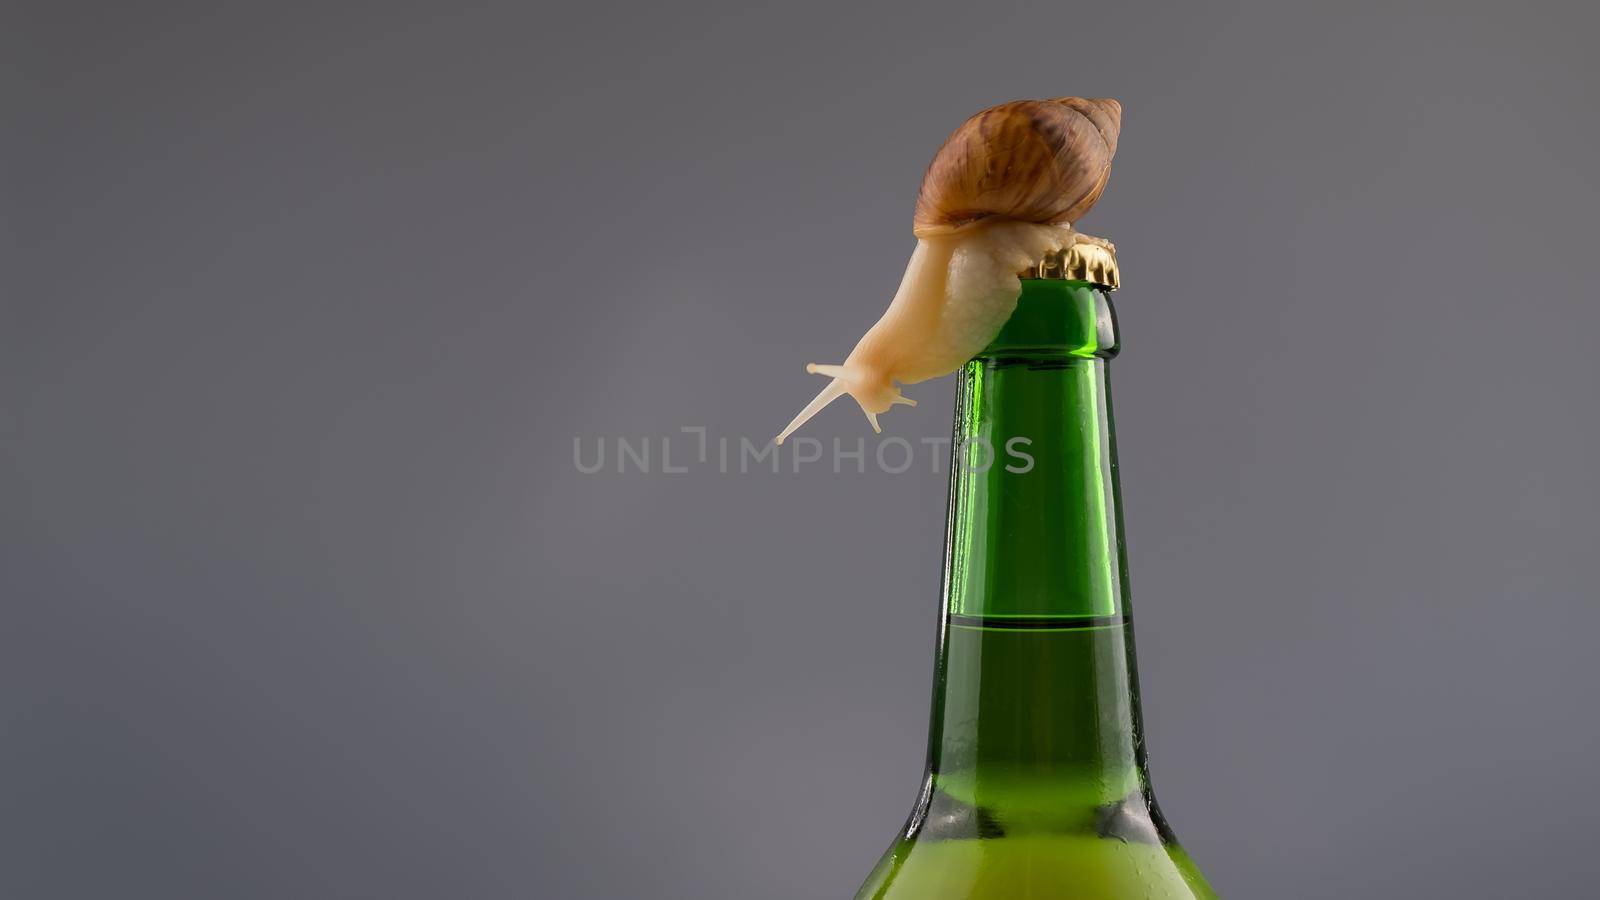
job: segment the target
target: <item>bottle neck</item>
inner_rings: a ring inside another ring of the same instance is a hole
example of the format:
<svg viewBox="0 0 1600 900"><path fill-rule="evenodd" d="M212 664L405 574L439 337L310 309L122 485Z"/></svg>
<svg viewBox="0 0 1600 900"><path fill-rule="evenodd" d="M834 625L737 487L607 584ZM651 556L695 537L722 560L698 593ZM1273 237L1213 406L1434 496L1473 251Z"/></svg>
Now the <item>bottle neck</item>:
<svg viewBox="0 0 1600 900"><path fill-rule="evenodd" d="M1018 308L994 342L961 371L955 419L944 599L929 756L932 787L967 801L1010 806L1044 803L1052 809L1102 807L1141 792L1146 781L1128 609L1115 446L1106 363L1118 352L1114 315L1107 292L1081 282L1025 279ZM1061 804L1063 791L1082 803Z"/></svg>
<svg viewBox="0 0 1600 900"><path fill-rule="evenodd" d="M944 596L951 616L976 619L1115 618L1125 614L1126 597L1120 503L1107 364L1118 352L1114 313L1107 293L1080 282L1027 279L1016 311L996 339L960 372L954 433L949 528L950 566Z"/></svg>

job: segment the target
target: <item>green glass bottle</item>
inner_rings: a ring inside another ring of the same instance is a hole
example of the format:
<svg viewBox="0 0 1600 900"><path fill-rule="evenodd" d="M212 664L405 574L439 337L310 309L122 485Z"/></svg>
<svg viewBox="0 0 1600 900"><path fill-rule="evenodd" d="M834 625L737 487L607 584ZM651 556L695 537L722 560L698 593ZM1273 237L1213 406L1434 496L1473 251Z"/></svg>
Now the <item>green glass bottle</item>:
<svg viewBox="0 0 1600 900"><path fill-rule="evenodd" d="M1167 900L1216 897L1175 839L1152 795L1140 720L1107 363L1119 349L1109 290L1116 285L1115 259L1097 248L1076 247L1028 274L1016 311L993 343L961 370L955 413L944 586L927 766L922 791L902 833L857 893L857 900L1122 900Z"/></svg>

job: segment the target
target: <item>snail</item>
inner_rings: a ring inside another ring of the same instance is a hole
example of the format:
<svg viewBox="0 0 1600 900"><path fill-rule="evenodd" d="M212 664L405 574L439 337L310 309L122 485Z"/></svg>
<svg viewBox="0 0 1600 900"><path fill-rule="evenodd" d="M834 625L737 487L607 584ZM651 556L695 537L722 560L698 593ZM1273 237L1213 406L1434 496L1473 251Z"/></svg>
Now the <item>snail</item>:
<svg viewBox="0 0 1600 900"><path fill-rule="evenodd" d="M1107 183L1120 129L1121 106L1115 99L1062 98L1012 101L978 112L956 129L936 153L923 178L916 203L913 232L918 240L899 287L885 314L866 333L841 365L807 364L806 372L828 376L831 380L777 437L779 444L824 407L847 393L859 404L875 432L881 431L877 417L896 404L915 405L899 388L954 372L992 341L1016 307L1021 290L1019 273L1054 252L1081 242L1110 248L1109 242L1077 232L1073 224L1097 202Z"/></svg>

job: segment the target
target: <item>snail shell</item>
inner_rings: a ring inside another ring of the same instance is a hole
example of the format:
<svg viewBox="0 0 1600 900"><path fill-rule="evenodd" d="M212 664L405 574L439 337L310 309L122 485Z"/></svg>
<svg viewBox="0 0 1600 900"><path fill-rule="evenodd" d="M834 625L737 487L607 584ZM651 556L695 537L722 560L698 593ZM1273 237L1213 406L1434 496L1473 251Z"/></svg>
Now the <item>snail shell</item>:
<svg viewBox="0 0 1600 900"><path fill-rule="evenodd" d="M1121 123L1121 105L1114 99L1063 98L1016 101L985 109L970 118L951 135L936 154L923 179L914 215L914 233L919 237L951 231L987 218L998 217L1038 224L1073 223L1083 216L1099 199L1108 181Z"/></svg>
<svg viewBox="0 0 1600 900"><path fill-rule="evenodd" d="M878 322L864 335L842 365L808 365L806 371L833 379L776 438L778 443L839 396L851 394L878 432L878 415L896 404L916 405L897 387L953 372L988 345L1014 310L1022 288L1017 273L1070 243L1100 240L1077 233L1071 225L1094 205L1107 185L1121 123L1121 106L1116 100L1071 98L1014 101L987 109L969 118L942 145L925 174L917 199L913 232L919 239L894 300Z"/></svg>

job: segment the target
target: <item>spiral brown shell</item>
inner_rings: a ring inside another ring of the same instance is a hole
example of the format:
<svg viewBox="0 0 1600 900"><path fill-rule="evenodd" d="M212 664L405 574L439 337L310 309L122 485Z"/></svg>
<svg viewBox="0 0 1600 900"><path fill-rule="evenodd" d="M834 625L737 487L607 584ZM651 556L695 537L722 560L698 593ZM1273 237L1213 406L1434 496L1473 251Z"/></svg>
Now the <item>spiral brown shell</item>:
<svg viewBox="0 0 1600 900"><path fill-rule="evenodd" d="M1107 183L1120 129L1121 105L1115 99L1062 98L1014 101L986 109L969 118L943 144L927 170L918 195L913 228L918 236L947 232L993 216L1041 224L1074 223L1097 202Z"/></svg>

